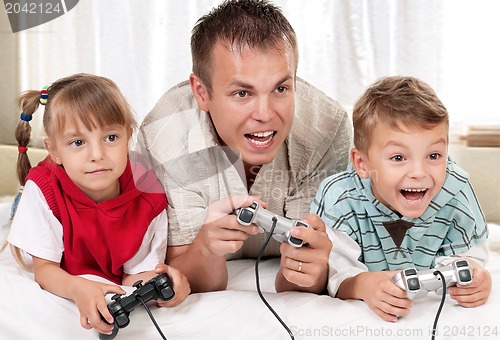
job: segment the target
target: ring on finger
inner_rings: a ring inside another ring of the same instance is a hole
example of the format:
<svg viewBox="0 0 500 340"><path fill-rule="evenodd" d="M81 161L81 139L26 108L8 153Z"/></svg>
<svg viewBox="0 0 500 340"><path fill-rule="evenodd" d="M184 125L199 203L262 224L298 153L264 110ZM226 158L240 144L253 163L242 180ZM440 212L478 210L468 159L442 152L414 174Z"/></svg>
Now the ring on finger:
<svg viewBox="0 0 500 340"><path fill-rule="evenodd" d="M302 268L303 262L301 261L299 263L298 270L296 271L301 272L302 272Z"/></svg>

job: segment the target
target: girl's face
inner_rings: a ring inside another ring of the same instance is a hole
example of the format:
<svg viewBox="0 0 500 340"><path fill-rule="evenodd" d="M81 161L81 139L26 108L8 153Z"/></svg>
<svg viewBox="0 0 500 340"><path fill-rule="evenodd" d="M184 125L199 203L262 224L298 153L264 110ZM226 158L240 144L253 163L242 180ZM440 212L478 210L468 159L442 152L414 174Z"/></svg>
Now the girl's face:
<svg viewBox="0 0 500 340"><path fill-rule="evenodd" d="M61 135L47 138L45 144L53 161L58 164L63 166L70 179L86 194L95 202L101 202L115 197L120 194L119 178L123 173L127 164L129 135L126 126L111 126L103 128L98 127L89 131L81 121L74 122L67 120Z"/></svg>

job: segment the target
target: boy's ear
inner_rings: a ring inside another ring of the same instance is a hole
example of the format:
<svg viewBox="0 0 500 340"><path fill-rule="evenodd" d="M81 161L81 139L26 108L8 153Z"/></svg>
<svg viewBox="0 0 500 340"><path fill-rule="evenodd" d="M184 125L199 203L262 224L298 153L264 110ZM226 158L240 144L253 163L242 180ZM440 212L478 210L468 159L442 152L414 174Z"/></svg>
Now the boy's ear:
<svg viewBox="0 0 500 340"><path fill-rule="evenodd" d="M209 110L208 107L208 103L210 99L209 96L207 88L203 82L197 75L191 73L190 78L190 84L192 91L200 109L206 112L210 111Z"/></svg>
<svg viewBox="0 0 500 340"><path fill-rule="evenodd" d="M53 162L59 165L63 164L62 163L61 158L60 160L59 154L56 147L52 141L51 142L50 138L45 138L44 141L45 148L46 148Z"/></svg>
<svg viewBox="0 0 500 340"><path fill-rule="evenodd" d="M366 157L365 153L356 148L352 148L350 152L350 156L353 166L357 173L361 178L365 179L369 177L369 172L366 166Z"/></svg>

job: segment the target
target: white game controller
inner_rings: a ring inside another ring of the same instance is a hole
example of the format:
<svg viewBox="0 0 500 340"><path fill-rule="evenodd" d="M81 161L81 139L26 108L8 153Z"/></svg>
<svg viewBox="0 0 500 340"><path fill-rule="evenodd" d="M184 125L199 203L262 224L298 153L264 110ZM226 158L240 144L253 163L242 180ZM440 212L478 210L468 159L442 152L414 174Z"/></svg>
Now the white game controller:
<svg viewBox="0 0 500 340"><path fill-rule="evenodd" d="M437 294L442 294L443 285L441 277L434 273L438 271L442 273L445 279L446 287L455 286L457 283L461 285L469 285L472 281L472 270L468 262L464 258L459 260L455 260L451 265L437 267L433 269L418 271L414 268L405 269L396 274L392 280L398 287L406 291L408 298L413 300L422 298L426 296L428 292L433 291Z"/></svg>
<svg viewBox="0 0 500 340"><path fill-rule="evenodd" d="M263 208L256 202L248 207L237 209L235 212L237 216L237 221L241 224L247 226L251 225L253 223L270 233L273 222L273 218L276 218L276 225L272 235L274 239L281 243L286 242L295 247L301 247L306 245L304 241L290 235L290 231L294 226L309 227L309 225L305 222L297 220L292 220L275 214Z"/></svg>

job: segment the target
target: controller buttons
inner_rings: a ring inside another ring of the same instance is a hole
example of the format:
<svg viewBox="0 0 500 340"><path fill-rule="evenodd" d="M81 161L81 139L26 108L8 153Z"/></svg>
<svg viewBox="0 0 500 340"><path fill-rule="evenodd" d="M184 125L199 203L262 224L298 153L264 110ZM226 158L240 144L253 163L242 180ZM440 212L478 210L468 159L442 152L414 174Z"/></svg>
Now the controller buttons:
<svg viewBox="0 0 500 340"><path fill-rule="evenodd" d="M411 268L412 269L406 269L405 271L405 275L408 276L417 275L417 271L415 269Z"/></svg>
<svg viewBox="0 0 500 340"><path fill-rule="evenodd" d="M140 280L136 281L133 285L134 288L138 289L142 287L142 284L143 280Z"/></svg>
<svg viewBox="0 0 500 340"><path fill-rule="evenodd" d="M126 327L129 323L130 320L129 320L128 316L124 313L121 314L116 316L114 319L118 327L118 328L122 328Z"/></svg>
<svg viewBox="0 0 500 340"><path fill-rule="evenodd" d="M292 236L290 236L288 240L290 244L291 243L295 245L299 245L298 246L302 245L302 240Z"/></svg>
<svg viewBox="0 0 500 340"><path fill-rule="evenodd" d="M120 300L122 295L120 294L116 294L114 295L113 295L111 299L114 301Z"/></svg>
<svg viewBox="0 0 500 340"><path fill-rule="evenodd" d="M288 241L290 245L299 247L305 245L305 243L300 239L290 235L288 231L288 236L289 234ZM293 226L305 227L307 228L309 227L307 223L297 220L296 219Z"/></svg>
<svg viewBox="0 0 500 340"><path fill-rule="evenodd" d="M420 290L420 284L418 278L409 278L407 281L407 285L409 290L412 291L416 291Z"/></svg>
<svg viewBox="0 0 500 340"><path fill-rule="evenodd" d="M469 270L459 270L458 273L459 278L459 282L469 282L472 280L471 273Z"/></svg>
<svg viewBox="0 0 500 340"><path fill-rule="evenodd" d="M172 298L174 296L174 292L172 288L172 287L168 286L170 287L168 287L161 289L161 294L164 300L168 300Z"/></svg>
<svg viewBox="0 0 500 340"><path fill-rule="evenodd" d="M254 214L250 209L242 209L239 214L238 217L238 218L242 223L246 224L250 224L252 221Z"/></svg>

